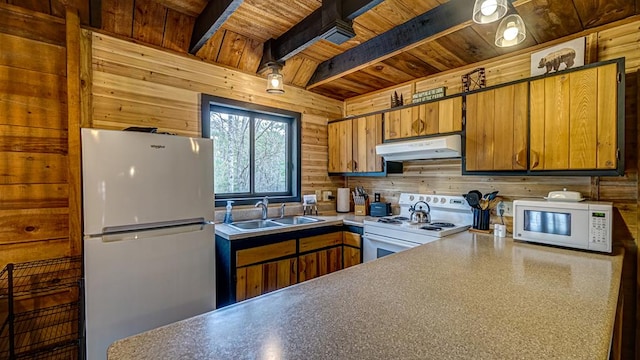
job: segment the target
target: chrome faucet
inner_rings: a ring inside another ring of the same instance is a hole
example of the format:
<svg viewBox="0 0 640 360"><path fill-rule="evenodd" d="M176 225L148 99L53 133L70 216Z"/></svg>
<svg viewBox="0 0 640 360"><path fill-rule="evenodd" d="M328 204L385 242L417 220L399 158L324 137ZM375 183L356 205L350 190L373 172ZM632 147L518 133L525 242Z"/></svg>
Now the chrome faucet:
<svg viewBox="0 0 640 360"><path fill-rule="evenodd" d="M265 196L262 200L257 202L255 205L255 207L261 207L262 209L262 220L266 220L267 219L268 201L268 196Z"/></svg>
<svg viewBox="0 0 640 360"><path fill-rule="evenodd" d="M281 215L280 213L280 218L284 218L285 214L285 203L282 203L280 207Z"/></svg>

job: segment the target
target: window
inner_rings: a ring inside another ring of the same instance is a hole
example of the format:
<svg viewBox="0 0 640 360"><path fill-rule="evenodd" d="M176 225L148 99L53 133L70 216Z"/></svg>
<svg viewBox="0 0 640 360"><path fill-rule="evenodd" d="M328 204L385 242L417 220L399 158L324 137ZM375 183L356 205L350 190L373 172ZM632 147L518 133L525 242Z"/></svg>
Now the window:
<svg viewBox="0 0 640 360"><path fill-rule="evenodd" d="M234 200L236 204L252 204L266 196L273 202L300 202L300 113L291 112L202 94L202 127L203 137L211 137L214 141L214 191L216 199L216 206L224 206L227 200Z"/></svg>

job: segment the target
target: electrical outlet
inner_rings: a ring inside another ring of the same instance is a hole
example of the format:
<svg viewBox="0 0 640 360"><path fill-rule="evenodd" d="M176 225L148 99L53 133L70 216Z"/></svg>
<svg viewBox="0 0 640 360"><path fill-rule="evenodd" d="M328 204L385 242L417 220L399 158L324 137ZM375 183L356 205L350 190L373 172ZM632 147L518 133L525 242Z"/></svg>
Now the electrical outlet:
<svg viewBox="0 0 640 360"><path fill-rule="evenodd" d="M513 216L513 202L507 201L500 201L497 206L496 211L497 215L500 215L500 211L504 211L503 216Z"/></svg>
<svg viewBox="0 0 640 360"><path fill-rule="evenodd" d="M322 191L322 197L323 201L330 201L330 196L332 196L332 191Z"/></svg>

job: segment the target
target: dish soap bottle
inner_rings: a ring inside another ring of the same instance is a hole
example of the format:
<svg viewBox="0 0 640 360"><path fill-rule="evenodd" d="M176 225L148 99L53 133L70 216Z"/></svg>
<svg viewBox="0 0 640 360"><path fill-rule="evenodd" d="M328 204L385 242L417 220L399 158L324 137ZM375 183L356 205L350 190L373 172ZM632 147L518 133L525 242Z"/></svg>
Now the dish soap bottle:
<svg viewBox="0 0 640 360"><path fill-rule="evenodd" d="M229 224L233 222L232 211L232 205L233 201L229 200L230 201L227 201L225 217L223 222L226 224Z"/></svg>

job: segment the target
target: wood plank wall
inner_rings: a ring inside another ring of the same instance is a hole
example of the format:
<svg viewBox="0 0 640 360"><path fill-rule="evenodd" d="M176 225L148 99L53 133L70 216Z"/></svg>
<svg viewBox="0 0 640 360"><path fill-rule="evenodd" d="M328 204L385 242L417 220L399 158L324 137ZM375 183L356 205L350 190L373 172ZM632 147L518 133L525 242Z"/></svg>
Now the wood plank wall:
<svg viewBox="0 0 640 360"><path fill-rule="evenodd" d="M638 186L638 125L639 121L638 100L638 71L640 67L640 21L635 17L631 21L627 20L579 34L587 37L586 62L600 61L622 57L626 57L625 142L625 174L619 177L588 177L584 176L570 177L526 176L507 177L503 176L461 176L461 160L435 160L405 162L403 174L377 178L348 177L348 187L362 186L370 192L380 192L384 201L396 203L400 192L412 192L457 195L476 188L484 193L496 190L507 200L525 197L542 197L552 190L568 189L577 191L594 200L612 201L616 210L614 216L614 237L621 240L627 251L624 274L625 314L628 318L624 326L625 337L623 347L628 357L633 358L635 333L640 334L637 322L634 318L638 305L636 298L638 287L637 250L640 237L638 224L640 217ZM531 50L464 67L370 94L345 100L345 113L350 116L389 108L390 95L397 91L406 99L411 99L412 93L445 85L447 94L461 93L461 76L479 67L485 67L488 86L530 77L530 53L534 51L577 37L572 36L535 47Z"/></svg>
<svg viewBox="0 0 640 360"><path fill-rule="evenodd" d="M69 205L67 125L67 113L65 23L63 19L0 3L0 268L10 262L21 262L69 255L71 246L69 239Z"/></svg>
<svg viewBox="0 0 640 360"><path fill-rule="evenodd" d="M120 129L130 126L149 126L187 136L200 136L200 92L227 98L299 112L302 116L302 194L312 194L317 189L336 191L337 187L343 186L344 178L327 176L327 152L328 142L326 125L328 120L342 116L343 103L294 87L286 87L284 95L272 95L265 92L265 79L250 74L206 62L191 56L142 45L85 29L83 38L90 39L92 52L90 57L92 72L88 78L92 78L92 97L93 109L88 126L97 128ZM257 216L253 207L237 207L250 213L245 216ZM332 202L320 203L320 209L335 209ZM242 213L235 218L243 218Z"/></svg>

